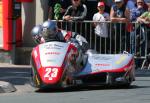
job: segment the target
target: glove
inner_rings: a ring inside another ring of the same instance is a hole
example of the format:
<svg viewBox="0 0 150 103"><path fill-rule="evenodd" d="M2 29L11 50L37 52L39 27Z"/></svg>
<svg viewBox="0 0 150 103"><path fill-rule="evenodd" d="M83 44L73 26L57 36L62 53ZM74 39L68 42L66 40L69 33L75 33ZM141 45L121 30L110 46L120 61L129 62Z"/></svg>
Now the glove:
<svg viewBox="0 0 150 103"><path fill-rule="evenodd" d="M81 47L82 51L85 52L89 49L89 46L87 41L83 36L79 35L78 36L77 34L76 39Z"/></svg>

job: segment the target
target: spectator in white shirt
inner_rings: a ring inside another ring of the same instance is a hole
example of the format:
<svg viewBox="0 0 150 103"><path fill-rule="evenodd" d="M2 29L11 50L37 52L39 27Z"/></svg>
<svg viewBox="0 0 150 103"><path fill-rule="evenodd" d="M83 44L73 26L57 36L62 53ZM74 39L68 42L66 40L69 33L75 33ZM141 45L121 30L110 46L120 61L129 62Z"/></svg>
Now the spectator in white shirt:
<svg viewBox="0 0 150 103"><path fill-rule="evenodd" d="M93 21L97 21L94 23L95 29L95 34L102 37L108 37L108 32L107 23L105 23L106 20L107 22L110 18L108 13L104 12L105 7L104 2L99 2L97 7L98 11L98 12L94 14L93 19Z"/></svg>
<svg viewBox="0 0 150 103"><path fill-rule="evenodd" d="M96 36L95 40L96 38L95 42L96 40L95 45L95 47L96 51L102 53L106 53L105 49L106 51L105 44L105 38L109 37L108 36L108 29L107 25L108 26L106 22L106 21L110 20L109 14L105 12L104 13L105 7L105 6L104 2L98 2L97 8L98 10L98 12L94 14L93 18L95 29L95 38Z"/></svg>

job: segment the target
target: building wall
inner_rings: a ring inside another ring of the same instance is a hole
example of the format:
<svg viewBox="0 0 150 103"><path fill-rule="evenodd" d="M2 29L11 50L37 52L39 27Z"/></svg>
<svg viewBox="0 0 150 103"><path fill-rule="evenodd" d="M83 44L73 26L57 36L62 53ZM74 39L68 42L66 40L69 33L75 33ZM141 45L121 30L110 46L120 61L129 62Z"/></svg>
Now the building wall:
<svg viewBox="0 0 150 103"><path fill-rule="evenodd" d="M33 2L28 2L28 3L26 2L22 3L22 26L23 32L22 30L23 40L23 46L28 47L33 46L35 45L32 39L31 34L30 35L31 30L35 25L40 24L45 20L47 19L48 12L48 8L47 4L48 0L33 0ZM2 47L3 40L3 36L2 21L2 0L0 0L0 47Z"/></svg>
<svg viewBox="0 0 150 103"><path fill-rule="evenodd" d="M48 9L48 8L47 4L48 0L34 0L34 2L30 3L23 3L22 7L22 11L23 27L23 46L33 46L35 45L32 39L30 32L33 27L38 24L40 24L45 20L47 19Z"/></svg>

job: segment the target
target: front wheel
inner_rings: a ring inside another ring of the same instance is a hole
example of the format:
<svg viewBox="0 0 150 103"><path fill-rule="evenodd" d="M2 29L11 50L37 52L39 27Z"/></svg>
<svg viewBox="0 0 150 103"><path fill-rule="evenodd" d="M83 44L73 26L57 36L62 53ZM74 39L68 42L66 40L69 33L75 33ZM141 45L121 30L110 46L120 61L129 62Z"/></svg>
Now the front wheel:
<svg viewBox="0 0 150 103"><path fill-rule="evenodd" d="M33 61L34 60L30 59L30 63L31 67L30 72L30 77L29 81L31 86L34 87L36 87L35 76L35 75L33 68L33 64L34 66Z"/></svg>

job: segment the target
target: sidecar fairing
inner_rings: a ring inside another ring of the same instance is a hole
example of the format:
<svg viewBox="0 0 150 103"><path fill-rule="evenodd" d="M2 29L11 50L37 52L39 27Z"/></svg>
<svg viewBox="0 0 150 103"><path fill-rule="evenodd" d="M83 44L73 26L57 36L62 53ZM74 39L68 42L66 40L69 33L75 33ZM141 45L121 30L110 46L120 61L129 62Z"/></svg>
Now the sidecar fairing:
<svg viewBox="0 0 150 103"><path fill-rule="evenodd" d="M135 75L134 73L135 69L134 58L132 54L125 53L123 54L91 54L91 52L89 56L88 54L88 60L86 65L84 69L80 72L74 75L74 78L75 76L77 82L75 83L80 85L82 84L91 85L100 84L117 85L124 85L129 86L135 79Z"/></svg>

